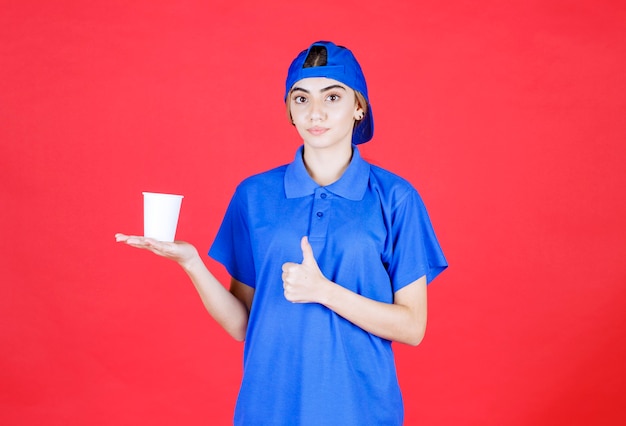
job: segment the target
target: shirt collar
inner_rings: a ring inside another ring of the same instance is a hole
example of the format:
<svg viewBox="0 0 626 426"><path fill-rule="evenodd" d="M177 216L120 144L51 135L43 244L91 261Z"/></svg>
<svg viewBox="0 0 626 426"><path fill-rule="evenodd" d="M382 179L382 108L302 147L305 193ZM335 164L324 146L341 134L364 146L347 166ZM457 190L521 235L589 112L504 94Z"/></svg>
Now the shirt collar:
<svg viewBox="0 0 626 426"><path fill-rule="evenodd" d="M351 161L348 167L339 180L325 187L329 192L350 200L357 201L362 199L367 188L369 177L370 165L364 160L363 160L357 147L353 145L353 153ZM315 190L320 187L310 176L305 167L303 159L303 145L297 151L294 161L287 166L284 179L285 192L287 198L295 198L302 197L314 194Z"/></svg>

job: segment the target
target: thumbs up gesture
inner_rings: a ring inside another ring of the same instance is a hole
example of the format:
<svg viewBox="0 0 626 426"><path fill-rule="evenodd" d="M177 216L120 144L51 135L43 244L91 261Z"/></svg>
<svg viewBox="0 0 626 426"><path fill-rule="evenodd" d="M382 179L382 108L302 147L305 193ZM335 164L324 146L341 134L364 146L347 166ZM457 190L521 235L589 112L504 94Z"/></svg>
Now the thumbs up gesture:
<svg viewBox="0 0 626 426"><path fill-rule="evenodd" d="M301 246L303 257L302 263L287 262L282 265L282 278L285 298L290 301L296 303L321 303L325 289L329 282L322 273L314 257L312 248L306 236L301 239Z"/></svg>

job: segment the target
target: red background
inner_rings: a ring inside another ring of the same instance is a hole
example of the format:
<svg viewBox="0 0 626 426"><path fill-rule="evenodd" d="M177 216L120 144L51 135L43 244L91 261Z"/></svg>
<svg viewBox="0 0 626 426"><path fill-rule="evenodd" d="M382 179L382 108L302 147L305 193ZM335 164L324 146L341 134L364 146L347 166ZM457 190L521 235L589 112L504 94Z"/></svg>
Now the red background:
<svg viewBox="0 0 626 426"><path fill-rule="evenodd" d="M202 253L208 250L235 185L246 176L291 161L300 140L286 120L282 101L285 72L293 56L315 39L330 39L352 48L366 70L376 121L376 136L362 150L365 157L409 179L421 192L451 266L429 289L429 329L419 348L396 345L399 374L405 398L407 425L614 425L626 423L626 261L626 177L624 171L626 148L626 9L622 1L461 1L434 2L292 1L4 1L0 3L1 278L0 295L0 423L4 425L193 425L230 423L240 377L242 345L231 340L204 311L196 292L176 264L113 242L115 232L142 233L142 190L185 194L177 237L194 243ZM206 259L219 278L227 278L220 266Z"/></svg>

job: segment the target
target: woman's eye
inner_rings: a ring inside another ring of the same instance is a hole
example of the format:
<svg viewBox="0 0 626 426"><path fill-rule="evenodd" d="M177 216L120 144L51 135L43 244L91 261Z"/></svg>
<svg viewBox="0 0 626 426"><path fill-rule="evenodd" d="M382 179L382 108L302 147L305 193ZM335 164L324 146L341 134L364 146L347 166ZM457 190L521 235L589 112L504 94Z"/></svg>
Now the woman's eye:
<svg viewBox="0 0 626 426"><path fill-rule="evenodd" d="M298 104L304 103L306 102L306 98L303 96L294 96L293 101Z"/></svg>
<svg viewBox="0 0 626 426"><path fill-rule="evenodd" d="M327 98L329 101L334 102L338 101L340 98L340 96L336 94L332 94L327 97Z"/></svg>

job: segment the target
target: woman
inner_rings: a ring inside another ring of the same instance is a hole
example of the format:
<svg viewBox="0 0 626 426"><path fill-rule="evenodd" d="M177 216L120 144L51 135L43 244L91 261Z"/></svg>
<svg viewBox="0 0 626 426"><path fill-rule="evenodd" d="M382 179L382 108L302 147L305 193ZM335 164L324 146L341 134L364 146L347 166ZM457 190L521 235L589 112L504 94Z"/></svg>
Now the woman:
<svg viewBox="0 0 626 426"><path fill-rule="evenodd" d="M351 51L329 42L316 42L296 57L288 71L285 99L289 118L304 142L291 163L246 179L237 188L209 254L226 267L232 278L229 292L210 274L194 247L184 242L167 243L119 234L116 240L176 260L189 275L210 314L237 340L245 340L243 378L235 412L235 424L300 425L400 425L403 421L403 407L391 345L392 340L416 346L423 339L427 315L427 284L448 266L420 197L408 181L362 160L357 145L369 141L373 135L373 117L364 76Z"/></svg>

